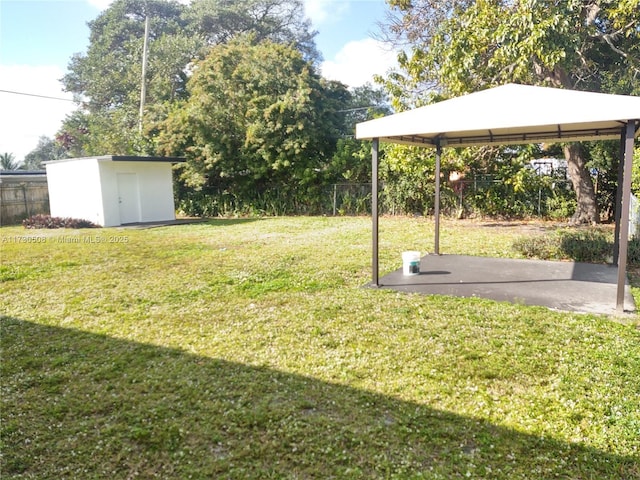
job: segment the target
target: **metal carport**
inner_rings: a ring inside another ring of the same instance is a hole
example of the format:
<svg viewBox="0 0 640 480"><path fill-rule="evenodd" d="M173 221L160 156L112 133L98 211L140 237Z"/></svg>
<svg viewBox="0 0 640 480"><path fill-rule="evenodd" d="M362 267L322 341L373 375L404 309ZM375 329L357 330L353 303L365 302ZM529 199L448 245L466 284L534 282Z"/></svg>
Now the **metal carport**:
<svg viewBox="0 0 640 480"><path fill-rule="evenodd" d="M618 264L616 310L624 312L624 292L628 246L628 230L632 163L634 139L640 132L640 97L597 93L513 84L508 84L407 111L357 124L355 138L372 140L372 275L372 285L379 286L378 240L378 161L379 141L436 148L435 197L435 238L434 253L439 254L440 159L442 148L490 145L620 139L622 148L618 191L622 187L616 223L616 244Z"/></svg>

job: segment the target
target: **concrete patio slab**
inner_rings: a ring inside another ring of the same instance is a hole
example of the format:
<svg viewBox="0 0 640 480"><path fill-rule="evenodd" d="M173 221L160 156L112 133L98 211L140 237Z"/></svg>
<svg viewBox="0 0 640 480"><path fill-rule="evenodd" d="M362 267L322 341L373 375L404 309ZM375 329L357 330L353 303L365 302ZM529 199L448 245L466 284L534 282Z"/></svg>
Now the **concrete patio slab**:
<svg viewBox="0 0 640 480"><path fill-rule="evenodd" d="M611 315L616 313L617 270L615 266L582 263L511 259L452 255L428 255L421 258L420 274L404 276L401 268L380 278L380 288L423 294L465 297L477 297L528 305L544 306L554 310ZM636 307L627 282L625 288L625 312L635 313Z"/></svg>

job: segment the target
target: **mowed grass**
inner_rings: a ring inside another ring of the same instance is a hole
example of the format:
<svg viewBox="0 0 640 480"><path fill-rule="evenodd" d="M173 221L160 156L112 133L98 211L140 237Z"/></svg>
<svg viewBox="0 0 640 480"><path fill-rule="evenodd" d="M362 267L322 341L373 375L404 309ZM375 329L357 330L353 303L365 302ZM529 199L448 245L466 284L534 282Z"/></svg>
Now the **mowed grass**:
<svg viewBox="0 0 640 480"><path fill-rule="evenodd" d="M42 479L217 478L227 479L316 478L640 479L640 331L635 326L599 316L552 312L546 309L477 299L411 295L360 288L370 280L370 219L320 217L223 220L143 230L123 229L33 231L16 227L2 228L1 413L1 477ZM480 223L444 221L440 249L449 253L516 257L511 247L515 238L540 232L536 225L485 226ZM382 218L381 223L381 271L400 268L401 250L432 250L434 224L426 218Z"/></svg>

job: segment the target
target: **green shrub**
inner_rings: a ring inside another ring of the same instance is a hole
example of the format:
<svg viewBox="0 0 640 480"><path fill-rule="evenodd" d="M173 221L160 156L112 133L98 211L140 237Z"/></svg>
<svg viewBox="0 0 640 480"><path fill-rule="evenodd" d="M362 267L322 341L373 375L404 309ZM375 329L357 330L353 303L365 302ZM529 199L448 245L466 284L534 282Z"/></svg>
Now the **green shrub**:
<svg viewBox="0 0 640 480"><path fill-rule="evenodd" d="M512 245L513 249L528 258L537 258L545 260L570 260L589 263L611 263L613 255L613 231L609 231L599 228L579 228L577 229L562 229L536 236L529 236L516 239ZM628 265L640 265L640 239L631 239L628 245Z"/></svg>
<svg viewBox="0 0 640 480"><path fill-rule="evenodd" d="M640 266L640 238L635 238L630 240L628 246L628 264L636 266Z"/></svg>
<svg viewBox="0 0 640 480"><path fill-rule="evenodd" d="M28 229L47 229L70 228L99 228L101 227L87 220L67 217L53 217L49 215L37 214L39 215L34 215L26 219L22 222L23 226Z"/></svg>
<svg viewBox="0 0 640 480"><path fill-rule="evenodd" d="M590 229L579 229L577 230L564 230L559 232L560 240L560 249L566 257L570 258L576 261L592 263L608 262L612 260L613 254L613 239L611 235L606 235L603 231Z"/></svg>
<svg viewBox="0 0 640 480"><path fill-rule="evenodd" d="M547 217L554 220L565 220L570 218L574 214L576 207L576 200L565 192L559 195L556 191L552 191L550 195L546 199L545 205Z"/></svg>
<svg viewBox="0 0 640 480"><path fill-rule="evenodd" d="M513 249L528 258L535 258L547 260L556 259L561 259L562 255L559 243L556 235L544 234L543 235L533 236L527 236L521 237L515 240L512 246Z"/></svg>

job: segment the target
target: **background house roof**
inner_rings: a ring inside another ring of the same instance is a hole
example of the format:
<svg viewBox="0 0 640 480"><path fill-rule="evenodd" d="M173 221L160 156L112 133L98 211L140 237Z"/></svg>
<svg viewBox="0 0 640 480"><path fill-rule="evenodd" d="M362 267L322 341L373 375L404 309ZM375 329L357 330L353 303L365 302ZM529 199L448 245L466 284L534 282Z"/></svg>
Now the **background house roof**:
<svg viewBox="0 0 640 480"><path fill-rule="evenodd" d="M513 84L502 86L458 97L404 112L356 124L356 138L363 139L379 138L379 141L426 146L435 146L439 141L441 146L464 146L502 144L535 143L546 141L572 141L612 139L618 139L627 120L640 120L640 97L607 94Z"/></svg>
<svg viewBox="0 0 640 480"><path fill-rule="evenodd" d="M45 170L0 170L0 184L3 183L46 183L47 179Z"/></svg>

